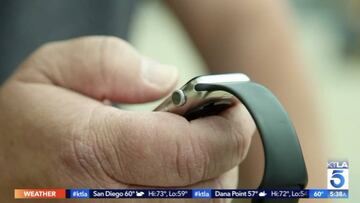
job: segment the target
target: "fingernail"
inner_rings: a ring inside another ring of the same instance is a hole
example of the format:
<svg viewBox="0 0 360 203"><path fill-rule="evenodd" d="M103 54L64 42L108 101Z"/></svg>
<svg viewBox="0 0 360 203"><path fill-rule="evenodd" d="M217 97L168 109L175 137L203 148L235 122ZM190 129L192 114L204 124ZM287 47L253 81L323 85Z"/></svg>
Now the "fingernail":
<svg viewBox="0 0 360 203"><path fill-rule="evenodd" d="M161 64L153 60L147 58L143 58L141 66L142 70L142 76L144 80L152 85L163 88L167 88L171 85L173 85L177 77L177 70L174 66Z"/></svg>

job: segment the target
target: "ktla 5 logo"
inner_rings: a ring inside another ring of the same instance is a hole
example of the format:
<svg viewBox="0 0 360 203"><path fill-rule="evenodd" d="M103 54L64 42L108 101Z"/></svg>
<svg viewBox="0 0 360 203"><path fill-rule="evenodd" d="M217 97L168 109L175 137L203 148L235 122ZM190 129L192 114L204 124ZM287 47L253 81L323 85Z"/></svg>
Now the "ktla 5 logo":
<svg viewBox="0 0 360 203"><path fill-rule="evenodd" d="M327 189L338 189L336 190L343 189L349 189L349 165L347 161L328 161L327 178Z"/></svg>

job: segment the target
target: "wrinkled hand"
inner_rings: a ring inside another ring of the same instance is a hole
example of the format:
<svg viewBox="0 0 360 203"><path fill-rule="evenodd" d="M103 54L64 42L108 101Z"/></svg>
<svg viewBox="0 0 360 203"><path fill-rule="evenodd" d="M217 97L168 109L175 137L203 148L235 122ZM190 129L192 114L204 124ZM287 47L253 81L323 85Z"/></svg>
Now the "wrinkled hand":
<svg viewBox="0 0 360 203"><path fill-rule="evenodd" d="M245 158L255 127L248 113L242 105L238 104L219 115L188 121L180 116L164 112L130 112L106 105L101 101L107 100L123 103L139 103L158 99L168 94L174 88L177 78L176 69L144 59L128 43L113 37L85 37L76 39L50 43L41 47L30 56L1 88L0 93L0 151L1 188L0 202L13 202L13 188L87 188L190 187L235 188L237 183L237 165Z"/></svg>

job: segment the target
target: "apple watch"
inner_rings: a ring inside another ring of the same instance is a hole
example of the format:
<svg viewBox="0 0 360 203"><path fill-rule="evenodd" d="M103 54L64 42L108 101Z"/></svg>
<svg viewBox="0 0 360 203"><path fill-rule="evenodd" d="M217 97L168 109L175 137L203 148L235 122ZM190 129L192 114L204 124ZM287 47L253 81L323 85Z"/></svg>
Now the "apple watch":
<svg viewBox="0 0 360 203"><path fill-rule="evenodd" d="M183 116L189 120L204 116L214 115L235 104L238 100L246 107L253 119L260 135L264 151L265 162L265 166L261 183L258 189L304 189L307 183L307 171L299 142L294 128L287 113L278 100L267 88L257 83L251 81L245 74L237 73L232 74L210 75L195 77L178 90L174 91L172 95L156 108L155 111L166 111L178 114ZM298 202L298 199L272 199L259 198L251 200L254 202L263 202L267 203L274 202Z"/></svg>

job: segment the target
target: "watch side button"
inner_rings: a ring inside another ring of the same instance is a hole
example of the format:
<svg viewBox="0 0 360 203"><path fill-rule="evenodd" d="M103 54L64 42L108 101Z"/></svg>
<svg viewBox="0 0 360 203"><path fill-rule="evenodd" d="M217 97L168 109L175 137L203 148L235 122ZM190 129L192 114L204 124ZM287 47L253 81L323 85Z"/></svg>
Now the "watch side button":
<svg viewBox="0 0 360 203"><path fill-rule="evenodd" d="M181 90L177 90L173 92L171 97L172 99L173 104L177 106L181 106L185 104L186 102L186 97L183 91Z"/></svg>

